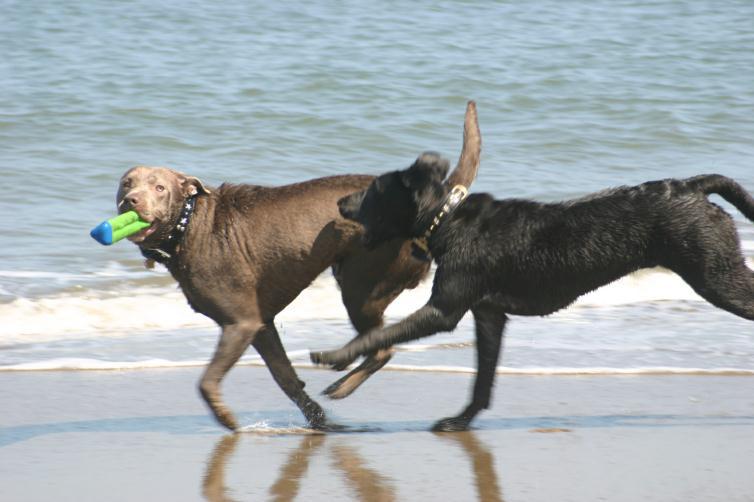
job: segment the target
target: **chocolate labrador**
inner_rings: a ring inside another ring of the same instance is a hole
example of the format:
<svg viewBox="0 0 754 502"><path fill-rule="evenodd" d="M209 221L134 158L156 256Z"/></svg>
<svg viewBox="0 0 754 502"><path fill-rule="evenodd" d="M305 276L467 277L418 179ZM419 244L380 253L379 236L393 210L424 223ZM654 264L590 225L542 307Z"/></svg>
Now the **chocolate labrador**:
<svg viewBox="0 0 754 502"><path fill-rule="evenodd" d="M296 298L326 267L331 267L341 290L343 302L356 332L363 334L382 325L384 309L405 289L415 287L428 270L430 262L413 257L411 243L404 238L392 240L372 249L362 245L362 226L341 217L336 202L345 196L366 189L375 177L363 175L332 176L284 186L268 187L244 184L224 184L214 190L195 178L167 168L138 166L127 171L121 178L116 200L120 213L133 209L152 226L129 238L147 259L163 263L179 284L192 308L214 320L221 327L221 335L215 352L199 383L200 393L221 425L236 431L238 423L221 398L220 381L251 344L260 354L278 385L299 408L313 428L331 428L321 407L306 393L285 352L274 324L275 316ZM469 102L466 112L462 152L453 174L454 183L469 186L477 174L481 144L474 102ZM388 348L369 355L364 363L326 389L324 393L335 399L347 396L390 359L393 352Z"/></svg>

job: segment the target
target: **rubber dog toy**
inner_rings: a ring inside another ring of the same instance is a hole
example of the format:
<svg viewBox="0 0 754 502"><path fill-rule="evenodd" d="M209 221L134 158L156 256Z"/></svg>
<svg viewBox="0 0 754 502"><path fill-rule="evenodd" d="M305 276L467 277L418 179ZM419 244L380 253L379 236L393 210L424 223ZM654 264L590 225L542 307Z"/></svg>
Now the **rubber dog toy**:
<svg viewBox="0 0 754 502"><path fill-rule="evenodd" d="M151 224L141 219L136 211L131 210L105 221L93 228L90 232L90 236L102 245L110 245L138 232L150 226Z"/></svg>

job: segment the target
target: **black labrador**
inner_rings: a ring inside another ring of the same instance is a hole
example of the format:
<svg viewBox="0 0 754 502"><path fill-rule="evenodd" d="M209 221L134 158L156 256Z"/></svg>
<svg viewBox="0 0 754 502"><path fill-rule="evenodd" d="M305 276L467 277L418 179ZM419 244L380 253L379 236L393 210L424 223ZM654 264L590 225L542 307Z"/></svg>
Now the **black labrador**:
<svg viewBox="0 0 754 502"><path fill-rule="evenodd" d="M376 178L367 189L339 200L341 215L365 225L365 240L371 247L394 238L414 238L418 253L430 253L437 265L431 297L426 305L397 324L362 335L338 350L311 353L312 362L343 369L361 355L454 328L469 309L475 317L478 369L471 402L459 415L438 421L434 429L446 431L465 430L480 410L488 408L507 315L545 316L567 306L582 295L641 268L663 266L677 273L700 295L714 305L749 320L754 320L754 272L746 266L732 217L705 197L712 193L719 194L754 222L754 200L737 182L720 175L704 175L682 180L670 179L608 190L557 204L518 199L495 200L489 194L474 194L462 201L464 193L443 183L449 162L432 153L424 153L409 169L388 173Z"/></svg>

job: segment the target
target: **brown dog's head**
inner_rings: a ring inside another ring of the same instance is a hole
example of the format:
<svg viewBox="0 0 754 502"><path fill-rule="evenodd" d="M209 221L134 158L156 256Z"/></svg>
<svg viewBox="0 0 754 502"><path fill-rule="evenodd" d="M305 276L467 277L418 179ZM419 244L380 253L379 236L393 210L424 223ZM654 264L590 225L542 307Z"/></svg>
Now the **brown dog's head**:
<svg viewBox="0 0 754 502"><path fill-rule="evenodd" d="M434 215L434 209L442 203L448 189L443 182L449 168L449 162L436 153L426 151L408 169L386 173L376 178L366 190L341 198L338 202L339 210L342 216L362 224L365 230L363 240L365 247L371 249L388 240L396 238L410 238L419 236L426 228Z"/></svg>
<svg viewBox="0 0 754 502"><path fill-rule="evenodd" d="M119 214L131 210L137 211L142 220L151 223L150 227L127 238L136 244L149 246L156 245L165 240L176 224L183 205L188 197L199 194L209 194L208 190L199 179L168 168L158 167L137 166L128 170L121 178L116 198L116 202Z"/></svg>

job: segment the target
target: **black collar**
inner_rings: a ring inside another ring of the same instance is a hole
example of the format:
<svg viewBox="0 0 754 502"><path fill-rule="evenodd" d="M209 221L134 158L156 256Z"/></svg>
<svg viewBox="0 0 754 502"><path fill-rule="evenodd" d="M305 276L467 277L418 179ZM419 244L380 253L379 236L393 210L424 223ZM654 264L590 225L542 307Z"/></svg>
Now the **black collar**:
<svg viewBox="0 0 754 502"><path fill-rule="evenodd" d="M186 199L184 203L176 225L166 239L156 247L147 249L141 248L142 255L149 260L153 260L162 264L166 264L174 258L178 246L181 242L187 229L196 204L196 194Z"/></svg>
<svg viewBox="0 0 754 502"><path fill-rule="evenodd" d="M444 201L439 212L433 219L433 221L421 237L417 237L412 240L412 252L413 256L424 261L431 261L432 258L428 243L429 239L436 229L440 226L444 219L455 211L467 197L468 193L468 189L462 185L455 185L449 192Z"/></svg>

